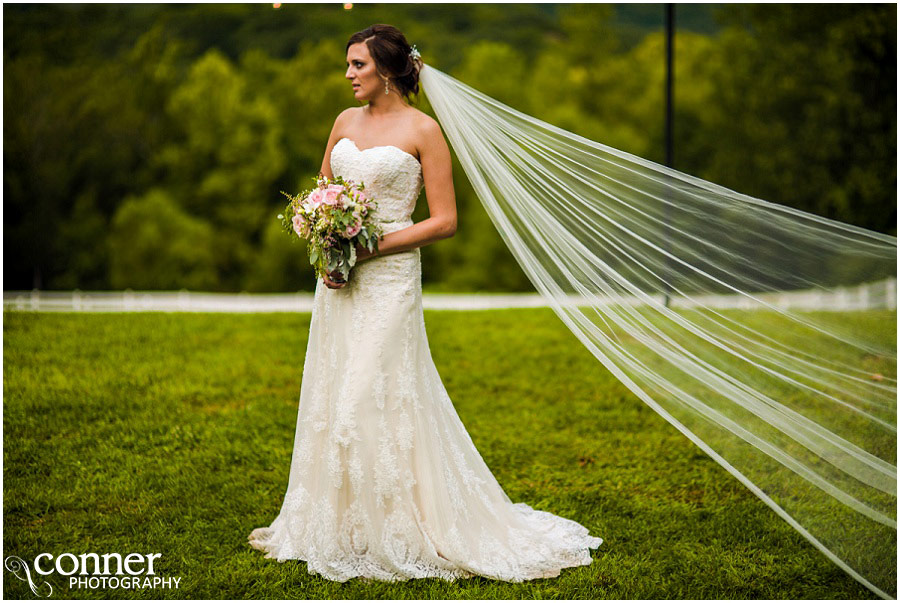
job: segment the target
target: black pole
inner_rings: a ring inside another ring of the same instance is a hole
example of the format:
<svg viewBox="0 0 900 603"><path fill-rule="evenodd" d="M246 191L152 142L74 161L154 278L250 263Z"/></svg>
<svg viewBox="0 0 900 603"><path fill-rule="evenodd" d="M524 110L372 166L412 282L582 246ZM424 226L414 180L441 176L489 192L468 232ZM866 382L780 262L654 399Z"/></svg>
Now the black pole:
<svg viewBox="0 0 900 603"><path fill-rule="evenodd" d="M669 3L665 5L666 53L665 112L665 166L673 167L673 86L674 81L673 58L674 18L674 4ZM670 288L669 283L670 275L668 255L666 259L666 267L664 283L664 306L669 308L670 298ZM665 246L666 252L670 251L669 237L670 205L666 204L664 210L666 227Z"/></svg>
<svg viewBox="0 0 900 603"><path fill-rule="evenodd" d="M668 167L673 167L672 129L673 99L672 95L674 75L673 70L674 4L666 4L666 104L665 127L665 135L666 157L665 162Z"/></svg>

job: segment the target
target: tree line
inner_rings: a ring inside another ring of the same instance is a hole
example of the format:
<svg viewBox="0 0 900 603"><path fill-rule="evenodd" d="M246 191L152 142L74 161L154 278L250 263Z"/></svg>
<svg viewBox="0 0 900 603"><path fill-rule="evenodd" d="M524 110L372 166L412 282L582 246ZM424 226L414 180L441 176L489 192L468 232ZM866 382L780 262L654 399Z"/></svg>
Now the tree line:
<svg viewBox="0 0 900 603"><path fill-rule="evenodd" d="M298 5L279 9L258 5L5 5L4 10L4 238L6 289L198 289L214 291L310 291L316 284L302 245L284 234L275 216L283 206L281 191L306 189L318 170L334 116L355 102L344 78L344 46L350 34L376 21L398 25L431 65L517 109L591 139L661 163L664 131L664 34L653 28L625 43L618 35L611 5L359 5L348 11L337 5ZM769 5L721 5L714 34L678 29L675 41L674 168L744 193L878 231L896 235L896 5ZM460 220L457 235L423 252L423 284L429 291L532 290L456 163L454 171ZM428 216L424 193L413 220ZM420 94L418 107L431 113L426 97Z"/></svg>

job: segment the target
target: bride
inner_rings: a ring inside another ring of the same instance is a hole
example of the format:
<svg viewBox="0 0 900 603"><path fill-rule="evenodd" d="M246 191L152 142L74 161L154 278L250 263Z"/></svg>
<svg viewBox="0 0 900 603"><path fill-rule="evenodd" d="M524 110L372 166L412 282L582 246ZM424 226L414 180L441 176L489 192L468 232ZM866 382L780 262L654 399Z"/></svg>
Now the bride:
<svg viewBox="0 0 900 603"><path fill-rule="evenodd" d="M385 232L374 255L359 246L357 263L346 282L334 274L318 280L303 373L296 433L287 489L280 512L268 527L257 528L249 535L249 544L279 561L306 560L309 572L341 583L355 577L392 581L434 577L452 580L478 575L513 582L558 576L563 568L591 564L590 550L604 542L578 523L509 499L473 444L442 383L429 351L422 309L420 247L454 235L457 221L449 148L436 121L408 104L409 95L417 93L421 59L399 30L389 25L374 25L351 36L346 48L347 76L357 100L368 104L343 111L336 119L326 149L321 173L364 182L378 202L375 216ZM414 224L410 218L423 185L426 189L430 217Z"/></svg>

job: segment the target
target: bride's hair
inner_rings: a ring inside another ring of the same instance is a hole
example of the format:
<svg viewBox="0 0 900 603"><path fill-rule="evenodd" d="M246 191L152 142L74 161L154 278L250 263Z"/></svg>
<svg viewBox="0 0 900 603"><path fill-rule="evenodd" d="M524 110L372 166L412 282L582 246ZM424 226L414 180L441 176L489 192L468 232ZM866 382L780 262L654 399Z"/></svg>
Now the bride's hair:
<svg viewBox="0 0 900 603"><path fill-rule="evenodd" d="M412 48L401 31L393 26L385 24L373 24L365 29L353 34L347 43L345 51L353 44L365 42L378 70L392 81L403 97L410 101L412 96L419 93L419 71L422 65L421 59L413 59L410 55Z"/></svg>

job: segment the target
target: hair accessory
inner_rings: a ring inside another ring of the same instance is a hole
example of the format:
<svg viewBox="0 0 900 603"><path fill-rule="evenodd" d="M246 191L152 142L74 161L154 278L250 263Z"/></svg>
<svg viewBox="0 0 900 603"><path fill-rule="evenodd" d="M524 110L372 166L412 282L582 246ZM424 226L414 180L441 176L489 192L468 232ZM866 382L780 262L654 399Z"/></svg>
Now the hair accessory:
<svg viewBox="0 0 900 603"><path fill-rule="evenodd" d="M411 52L410 50L409 56L414 60L418 60L421 56L415 45L412 45Z"/></svg>

